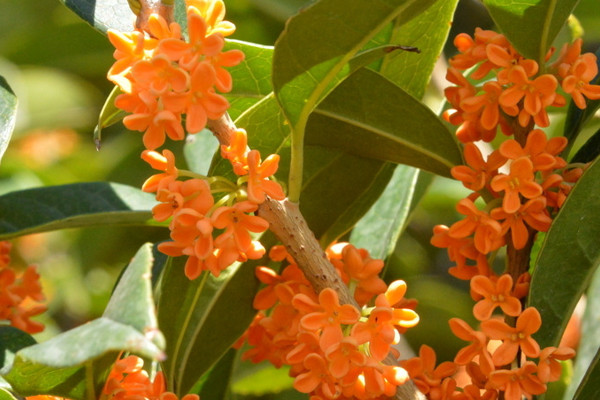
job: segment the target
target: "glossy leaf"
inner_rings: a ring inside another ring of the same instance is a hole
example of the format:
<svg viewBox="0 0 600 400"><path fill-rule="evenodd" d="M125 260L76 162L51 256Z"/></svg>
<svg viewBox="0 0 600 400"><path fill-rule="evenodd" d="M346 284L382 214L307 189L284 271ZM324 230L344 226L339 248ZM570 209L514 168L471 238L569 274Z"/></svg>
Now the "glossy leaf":
<svg viewBox="0 0 600 400"><path fill-rule="evenodd" d="M184 147L184 155L188 168L194 172L203 175L207 175L215 152L219 147L218 141L211 132L207 130L204 130L196 134L188 135Z"/></svg>
<svg viewBox="0 0 600 400"><path fill-rule="evenodd" d="M579 0L527 0L517 1L495 0L483 0L493 20L517 50L524 56L535 60L539 63L543 61L555 38Z"/></svg>
<svg viewBox="0 0 600 400"><path fill-rule="evenodd" d="M576 154L574 155L570 161L572 163L585 163L593 161L600 153L600 130L598 130L590 137L584 145L580 147Z"/></svg>
<svg viewBox="0 0 600 400"><path fill-rule="evenodd" d="M104 33L109 29L114 29L123 32L128 32L133 30L136 17L129 7L128 2L119 0L105 0L101 1L91 0L61 0L65 5L73 11L81 18L98 30Z"/></svg>
<svg viewBox="0 0 600 400"><path fill-rule="evenodd" d="M582 400L595 399L600 396L600 349L598 349L584 377L573 398L573 400Z"/></svg>
<svg viewBox="0 0 600 400"><path fill-rule="evenodd" d="M427 9L406 23L401 20L394 21L390 30L386 32L382 40L395 44L413 46L420 50L419 54L410 53L401 51L392 52L385 57L378 72L417 99L421 99L430 80L435 64L440 56L451 26L458 0L447 0L436 2Z"/></svg>
<svg viewBox="0 0 600 400"><path fill-rule="evenodd" d="M24 348L36 344L36 340L30 335L12 326L0 326L0 375L6 373L12 365L15 353Z"/></svg>
<svg viewBox="0 0 600 400"><path fill-rule="evenodd" d="M582 317L581 324L581 339L577 351L577 356L574 361L573 373L571 383L564 397L565 400L569 400L574 399L575 392L582 392L587 385L594 385L594 376L600 376L600 372L598 362L598 354L600 347L600 318L600 269L597 269L590 283L590 285L586 293L585 310ZM584 397L580 394L578 398L582 400L587 398L592 399L598 396L592 396ZM596 390L600 390L600 382L595 382Z"/></svg>
<svg viewBox="0 0 600 400"><path fill-rule="evenodd" d="M258 287L258 282L254 277L253 262L231 266L217 278L207 272L191 282L184 274L185 257L172 259L165 269L159 287L158 316L159 324L167 342L167 358L163 365L168 381L168 388L179 395L187 394L197 383L204 373L208 371L243 333L256 313L252 306L253 297Z"/></svg>
<svg viewBox="0 0 600 400"><path fill-rule="evenodd" d="M351 154L414 166L441 175L449 177L451 167L462 163L461 151L452 134L430 109L382 76L370 70L362 69L353 74L325 99L308 121L306 144L340 148Z"/></svg>
<svg viewBox="0 0 600 400"><path fill-rule="evenodd" d="M48 394L76 399L95 398L101 389L106 372L114 362L118 354L123 351L131 352L140 356L159 360L164 358L161 337L157 330L151 293L150 272L152 267L151 244L145 244L137 253L120 280L102 317L60 334L45 342L24 348L16 353L13 366L4 377L17 392L23 395Z"/></svg>
<svg viewBox="0 0 600 400"><path fill-rule="evenodd" d="M403 229L410 211L413 197L419 175L419 170L406 166L398 166L383 193L373 206L355 226L350 237L350 242L357 247L367 249L373 259L386 259L393 251L397 241Z"/></svg>
<svg viewBox="0 0 600 400"><path fill-rule="evenodd" d="M289 20L283 33L276 43L273 62L273 81L276 95L294 130L300 129L312 111L323 97L351 72L350 68L347 64L354 55L366 45L373 36L388 24L395 20L401 23L409 20L432 4L432 0L387 0L376 2L365 2L361 0L325 0L314 4Z"/></svg>
<svg viewBox="0 0 600 400"><path fill-rule="evenodd" d="M15 125L17 109L17 98L4 78L0 75L0 161L9 143Z"/></svg>
<svg viewBox="0 0 600 400"><path fill-rule="evenodd" d="M578 135L585 125L595 114L600 107L600 100L587 100L587 107L583 110L578 108L573 101L570 102L568 107L563 134L569 141L567 148L563 152L564 155L568 155L570 150ZM600 69L600 47L595 54L597 58L596 62ZM595 77L590 83L596 85L600 83L600 75ZM588 140L588 143L595 139ZM585 143L584 147L589 144Z"/></svg>
<svg viewBox="0 0 600 400"><path fill-rule="evenodd" d="M532 277L529 301L529 305L538 308L543 322L541 328L534 336L542 348L557 345L572 312L576 304L587 285L600 260L600 214L594 211L600 209L600 188L597 184L600 178L600 162L596 161L583 175L570 193L546 235L537 259Z"/></svg>
<svg viewBox="0 0 600 400"><path fill-rule="evenodd" d="M191 392L200 394L201 399L208 400L225 400L230 390L232 375L235 365L237 350L230 348L212 368L202 377L202 381L198 388L194 388Z"/></svg>
<svg viewBox="0 0 600 400"><path fill-rule="evenodd" d="M37 188L8 193L0 197L0 240L28 234L68 228L105 225L129 225L136 224L140 225L148 223L152 219L151 209L156 204L152 195L135 188L120 184L104 182L91 182Z"/></svg>
<svg viewBox="0 0 600 400"><path fill-rule="evenodd" d="M19 398L12 393L7 389L2 387L0 387L0 400L19 400Z"/></svg>
<svg viewBox="0 0 600 400"><path fill-rule="evenodd" d="M227 40L225 50L237 49L243 51L245 56L244 60L238 65L227 69L231 74L233 81L233 90L225 95L231 104L228 112L233 119L236 119L240 114L265 96L272 92L271 75L273 51L273 47L233 40Z"/></svg>

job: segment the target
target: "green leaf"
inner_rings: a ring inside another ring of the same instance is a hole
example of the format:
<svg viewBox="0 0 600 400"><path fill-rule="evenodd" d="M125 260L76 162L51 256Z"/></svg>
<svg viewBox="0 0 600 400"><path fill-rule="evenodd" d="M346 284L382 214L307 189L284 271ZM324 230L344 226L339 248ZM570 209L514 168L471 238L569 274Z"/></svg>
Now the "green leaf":
<svg viewBox="0 0 600 400"><path fill-rule="evenodd" d="M216 150L220 149L218 141L211 132L207 130L203 130L203 131L187 136L183 150L186 162L189 169L194 172L203 175L207 175Z"/></svg>
<svg viewBox="0 0 600 400"><path fill-rule="evenodd" d="M27 347L17 352L12 367L4 377L18 393L23 395L48 394L76 399L94 399L101 389L108 370L122 351L131 352L143 357L159 360L164 358L161 338L153 314L153 299L149 296L152 261L151 244L145 244L138 252L126 270L114 291L103 317L58 335L45 342Z"/></svg>
<svg viewBox="0 0 600 400"><path fill-rule="evenodd" d="M199 394L201 399L208 400L225 400L230 389L231 380L236 358L237 350L230 348L221 358L203 377L198 389L194 388L193 392Z"/></svg>
<svg viewBox="0 0 600 400"><path fill-rule="evenodd" d="M38 188L13 192L0 196L0 241L26 234L69 228L105 225L140 225L149 223L152 217L151 210L156 203L152 195L135 188L120 184L104 182L90 182Z"/></svg>
<svg viewBox="0 0 600 400"><path fill-rule="evenodd" d="M232 40L227 40L225 50L237 49L244 52L245 57L242 63L228 69L233 79L233 86L232 91L226 94L226 98L230 101L230 107L228 111L232 119L236 119L241 113L272 92L271 75L273 52L273 47Z"/></svg>
<svg viewBox="0 0 600 400"><path fill-rule="evenodd" d="M572 379L564 398L569 400L573 399L576 391L581 391L586 384L581 384L587 379L591 378L590 372L594 371L594 362L598 362L598 351L600 348L600 321L600 274L600 270L596 270L586 293L585 310L582 317L581 326L581 338L577 352L577 356L574 361L574 369ZM596 375L600 374L600 371L596 370ZM592 396L587 398L595 398L598 396ZM586 397L579 397L584 400ZM597 383L596 388L600 388Z"/></svg>
<svg viewBox="0 0 600 400"><path fill-rule="evenodd" d="M537 308L542 318L542 327L534 336L542 348L557 345L574 308L586 287L600 260L600 214L596 212L600 207L600 162L596 161L586 171L570 193L547 233L536 261L532 277L529 301L529 305Z"/></svg>
<svg viewBox="0 0 600 400"><path fill-rule="evenodd" d="M591 136L583 146L581 146L577 152L570 161L572 163L586 163L594 160L600 153L600 129Z"/></svg>
<svg viewBox="0 0 600 400"><path fill-rule="evenodd" d="M12 326L0 326L0 375L6 373L12 365L14 358L14 356L17 351L29 346L36 344L35 339L30 335Z"/></svg>
<svg viewBox="0 0 600 400"><path fill-rule="evenodd" d="M393 52L386 56L379 71L384 76L417 99L421 99L430 80L435 64L441 53L449 32L458 0L447 0L436 2L426 10L406 23L401 20L395 20L392 27L385 37L385 41L390 43L417 47L421 52L417 55L401 51Z"/></svg>
<svg viewBox="0 0 600 400"><path fill-rule="evenodd" d="M278 368L269 363L265 362L251 367L250 373L247 373L242 377L234 382L232 386L232 391L238 395L253 396L257 397L272 393L278 393L288 389L292 388L293 380L289 375L289 366Z"/></svg>
<svg viewBox="0 0 600 400"><path fill-rule="evenodd" d="M152 290L152 270L154 258L152 252L152 244L148 243L140 248L120 278L118 284L113 292L102 316L132 327L141 332L159 348L165 348L164 338L158 328Z"/></svg>
<svg viewBox="0 0 600 400"><path fill-rule="evenodd" d="M136 17L129 7L128 2L120 0L105 0L101 1L91 0L61 0L64 4L78 15L78 16L98 30L104 33L109 29L114 29L123 32L133 31Z"/></svg>
<svg viewBox="0 0 600 400"><path fill-rule="evenodd" d="M18 400L20 399L8 390L4 388L0 387L0 400Z"/></svg>
<svg viewBox="0 0 600 400"><path fill-rule="evenodd" d="M0 161L9 143L16 122L17 104L17 98L4 78L0 75Z"/></svg>
<svg viewBox="0 0 600 400"><path fill-rule="evenodd" d="M579 0L525 0L517 1L495 0L483 0L493 20L515 48L524 56L536 60L540 64L544 63L545 57L555 38Z"/></svg>
<svg viewBox="0 0 600 400"><path fill-rule="evenodd" d="M584 377L573 398L573 400L580 400L597 399L600 395L600 349L598 349Z"/></svg>
<svg viewBox="0 0 600 400"><path fill-rule="evenodd" d="M105 101L99 116L97 125L94 130L93 138L97 150L99 150L101 146L101 138L102 130L122 120L125 116L126 112L116 107L115 100L117 96L123 93L119 87L115 86Z"/></svg>
<svg viewBox="0 0 600 400"><path fill-rule="evenodd" d="M568 155L571 148L575 141L575 140L585 125L595 114L600 107L600 100L587 100L587 107L583 110L578 108L573 101L570 102L568 107L563 134L569 141L567 148L561 152L565 155ZM590 83L596 85L600 83L600 75L595 77ZM596 52L597 64L600 69L600 48ZM592 138L582 147L585 147L594 138ZM586 152L588 154L589 146Z"/></svg>
<svg viewBox="0 0 600 400"><path fill-rule="evenodd" d="M357 247L367 249L373 259L386 259L393 251L400 234L403 230L410 211L413 197L419 175L419 170L406 166L398 166L384 191L377 201L355 226L350 237L350 242Z"/></svg>
<svg viewBox="0 0 600 400"><path fill-rule="evenodd" d="M351 71L348 63L357 52L363 48L376 33L395 20L401 23L409 20L432 4L433 0L385 0L374 2L367 2L360 0L325 0L317 2L289 20L283 33L276 43L273 61L273 82L276 95L294 130L299 129L322 98L335 87L334 83L343 80Z"/></svg>
<svg viewBox="0 0 600 400"><path fill-rule="evenodd" d="M180 396L189 393L204 373L208 371L243 333L256 313L252 306L253 299L259 284L254 275L254 267L257 261L234 265L222 272L218 278L206 272L191 282L184 274L184 265L187 257L179 257L171 260L165 269L159 285L158 320L167 342L167 359L162 365L168 379L167 387ZM264 240L260 240L267 246Z"/></svg>
<svg viewBox="0 0 600 400"><path fill-rule="evenodd" d="M461 151L453 135L430 109L385 78L375 72L365 69L361 69L349 77L328 96L311 116L308 122L306 144L340 148L351 154L414 166L450 178L450 168L462 163Z"/></svg>

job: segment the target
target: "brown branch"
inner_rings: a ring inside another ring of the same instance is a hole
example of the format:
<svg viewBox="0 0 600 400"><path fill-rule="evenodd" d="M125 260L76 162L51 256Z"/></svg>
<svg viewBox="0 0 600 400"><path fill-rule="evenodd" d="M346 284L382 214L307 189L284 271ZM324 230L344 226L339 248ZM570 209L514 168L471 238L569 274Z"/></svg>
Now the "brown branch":
<svg viewBox="0 0 600 400"><path fill-rule="evenodd" d="M325 288L333 288L337 293L341 304L351 304L360 309L347 287L340 278L332 264L328 260L325 253L307 224L299 209L299 205L286 200L278 201L267 197L266 201L259 206L258 212L260 216L269 222L269 228L285 246L288 251L293 257L318 294ZM228 144L232 133L236 128L227 113L220 120L209 120L208 127L223 146ZM411 380L398 387L395 398L399 400L425 400L425 396L418 390ZM397 360L389 355L383 362L387 365L398 365Z"/></svg>

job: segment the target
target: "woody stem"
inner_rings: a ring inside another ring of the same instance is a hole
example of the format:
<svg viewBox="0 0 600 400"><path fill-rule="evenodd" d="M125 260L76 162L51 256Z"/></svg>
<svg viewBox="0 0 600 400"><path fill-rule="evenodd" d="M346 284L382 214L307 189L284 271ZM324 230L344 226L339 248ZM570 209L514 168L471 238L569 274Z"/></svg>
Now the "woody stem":
<svg viewBox="0 0 600 400"><path fill-rule="evenodd" d="M318 241L308 226L297 204L286 199L279 201L272 199L267 196L266 201L259 206L258 214L270 223L269 228L285 246L314 288L315 292L319 293L326 288L333 288L337 293L341 304L350 304L359 309L360 308L326 256ZM226 114L218 120L209 120L207 125L222 145L229 145L230 137L236 128L228 114ZM425 400L424 395L415 387L414 382L410 381L398 387L395 399L402 400ZM388 357L383 362L388 365L398 365L397 361L392 357Z"/></svg>

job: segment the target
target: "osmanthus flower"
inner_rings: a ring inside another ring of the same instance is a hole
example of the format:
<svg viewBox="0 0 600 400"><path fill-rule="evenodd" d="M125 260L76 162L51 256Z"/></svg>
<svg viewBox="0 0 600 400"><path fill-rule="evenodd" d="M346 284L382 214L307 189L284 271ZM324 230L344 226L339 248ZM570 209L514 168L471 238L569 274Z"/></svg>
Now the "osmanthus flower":
<svg viewBox="0 0 600 400"><path fill-rule="evenodd" d="M480 275L475 276L471 279L470 284L472 293L478 295L475 300L481 299L475 305L473 309L474 316L480 321L488 320L496 307L500 307L504 314L517 317L521 312L521 304L520 300L512 295L513 283L512 277L508 274L503 274L495 280L488 277Z"/></svg>
<svg viewBox="0 0 600 400"><path fill-rule="evenodd" d="M260 282L268 285L257 292L253 301L253 308L260 310L266 310L273 307L278 302L285 304L291 304L294 294L301 293L307 294L309 288L312 290L308 281L298 266L294 264L290 264L284 269L280 275L268 267L260 266L255 269L255 275Z"/></svg>
<svg viewBox="0 0 600 400"><path fill-rule="evenodd" d="M510 115L516 115L519 111L517 105L509 106L501 105L499 101L501 95L504 89L498 82L494 81L485 82L482 88L483 92L470 97L464 98L460 103L461 109L468 113L477 114L480 125L483 129L488 131L495 130L499 123L501 117L500 108L502 107L503 111Z"/></svg>
<svg viewBox="0 0 600 400"><path fill-rule="evenodd" d="M303 294L299 294L295 295L292 301L293 306L304 315L300 322L303 328L310 331L314 331L321 330L320 345L323 351L327 351L328 348L341 340L344 336L342 329L342 325L351 325L357 323L361 313L353 306L349 304L340 305L337 292L330 288L326 288L318 295L318 302L316 302L308 296Z"/></svg>
<svg viewBox="0 0 600 400"><path fill-rule="evenodd" d="M421 392L426 395L431 392L431 390L441 386L442 382L445 378L450 377L456 373L457 367L455 363L449 361L443 362L436 366L436 355L434 350L430 347L426 345L421 345L419 352L419 356L401 362L401 366L407 371L410 377Z"/></svg>
<svg viewBox="0 0 600 400"><path fill-rule="evenodd" d="M516 249L523 249L529 240L529 231L527 225L537 231L544 232L548 231L552 221L548 211L546 197L541 196L530 200L520 206L516 213L509 214L502 208L496 208L491 211L491 216L495 219L501 222L504 231L510 230L512 243Z"/></svg>
<svg viewBox="0 0 600 400"><path fill-rule="evenodd" d="M519 348L527 357L538 357L540 350L539 344L530 336L534 333L538 331L541 326L541 318L539 312L533 307L529 307L523 311L517 319L515 328L502 321L493 319L481 322L481 329L489 338L503 341L501 345L494 351L492 358L496 366L501 366L509 364L516 358Z"/></svg>
<svg viewBox="0 0 600 400"><path fill-rule="evenodd" d="M513 161L510 166L510 174L500 174L496 176L491 180L490 185L494 191L499 192L504 191L504 195L502 205L503 210L507 213L511 214L517 212L521 206L521 202L520 195L530 200L542 194L542 188L535 180L533 165L532 161L526 157L522 157Z"/></svg>
<svg viewBox="0 0 600 400"><path fill-rule="evenodd" d="M526 361L520 368L511 370L503 369L497 370L492 373L490 377L490 384L494 387L503 391L505 400L521 400L524 396L530 399L532 395L543 394L546 390L546 385L535 375L538 369L536 365L531 361Z"/></svg>
<svg viewBox="0 0 600 400"><path fill-rule="evenodd" d="M561 347L559 348L551 346L552 347L547 347L541 350L539 357L537 377L544 383L556 381L560 379L562 368L560 361L568 360L575 356L575 352L572 348L566 347Z"/></svg>
<svg viewBox="0 0 600 400"><path fill-rule="evenodd" d="M497 249L504 245L504 240L501 227L498 221L494 220L487 212L479 210L475 205L472 200L465 198L458 202L456 208L459 213L463 214L466 218L453 224L449 229L448 234L450 237L460 239L474 234L474 246L480 253L485 254Z"/></svg>
<svg viewBox="0 0 600 400"><path fill-rule="evenodd" d="M347 242L341 242L330 245L326 251L328 257L345 284L354 288L354 298L360 306L364 306L375 296L386 291L387 287L386 283L378 276L384 266L383 260L372 259L366 249L359 249Z"/></svg>
<svg viewBox="0 0 600 400"><path fill-rule="evenodd" d="M351 336L356 339L359 344L368 343L369 353L376 361L382 361L389 353L392 345L399 343L400 337L398 331L394 328L393 317L393 310L388 307L376 307L371 311L367 320L358 322L352 327Z"/></svg>
<svg viewBox="0 0 600 400"><path fill-rule="evenodd" d="M598 73L598 68L595 55L591 53L587 53L580 56L571 67L567 75L562 82L562 87L565 92L571 95L576 106L581 109L587 108L585 98L595 100L600 99L600 85L593 85L589 82L596 77Z"/></svg>
<svg viewBox="0 0 600 400"><path fill-rule="evenodd" d="M227 240L232 238L238 252L246 254L254 251L258 249L259 243L252 239L250 232L255 233L260 233L265 231L269 225L267 221L260 217L252 214L257 209L257 205L249 201L237 202L232 206L223 206L216 209L211 216L212 225L218 229L224 229L224 232L215 238L215 246ZM253 254L252 259L259 258L263 255L266 249L263 248L259 257Z"/></svg>
<svg viewBox="0 0 600 400"><path fill-rule="evenodd" d="M472 342L471 344L459 350L454 358L454 362L458 365L467 365L476 360L484 375L488 375L495 370L491 355L487 348L489 339L483 332L474 330L464 321L458 318L453 318L449 320L449 325L454 335L462 340Z"/></svg>
<svg viewBox="0 0 600 400"><path fill-rule="evenodd" d="M538 73L539 67L536 61L522 57L511 45L507 47L494 44L489 44L486 48L486 55L488 59L500 69L497 74L498 83L503 85L510 82L508 76L513 68L518 66L524 70L526 77L531 77Z"/></svg>
<svg viewBox="0 0 600 400"><path fill-rule="evenodd" d="M498 391L489 389L483 390L473 384L471 384L464 387L462 393L455 393L453 399L454 400L496 400L498 397Z"/></svg>
<svg viewBox="0 0 600 400"><path fill-rule="evenodd" d="M338 342L329 347L325 352L325 356L329 363L328 367L331 374L334 378L338 379L350 377L350 379L357 379L363 369L360 368L366 364L367 358L365 354L359 350L358 342L355 338L350 336L351 337L344 337Z"/></svg>
<svg viewBox="0 0 600 400"><path fill-rule="evenodd" d="M248 166L247 155L248 153L247 134L244 129L236 129L231 135L228 145L221 145L221 156L225 159L229 160L232 166L234 173L239 176L246 175L248 172Z"/></svg>
<svg viewBox="0 0 600 400"><path fill-rule="evenodd" d="M510 108L514 108L523 99L523 107L518 114L518 120L520 125L524 127L528 125L532 116L537 125L541 127L547 127L549 123L546 107L553 105L560 106L565 104L564 98L555 92L558 87L558 81L554 75L548 74L541 75L530 81L524 69L516 65L507 75L507 80L511 85L500 95L499 102L504 108L505 112L512 116L517 116L517 114L509 112Z"/></svg>
<svg viewBox="0 0 600 400"><path fill-rule="evenodd" d="M385 292L377 296L375 302L376 308L388 308L392 309L392 316L391 323L401 334L408 328L416 326L419 321L419 315L412 309L404 306L408 300L404 297L407 290L407 283L401 280L397 280L390 283Z"/></svg>
<svg viewBox="0 0 600 400"><path fill-rule="evenodd" d="M31 320L31 318L44 312L48 308L43 304L40 303L45 300L39 279L40 277L34 266L27 267L24 272L19 275L15 271L10 265L10 254L11 244L8 242L0 242L0 248L2 248L2 262L0 265L0 321L4 320L9 322L9 324L23 331L31 334L40 332L44 330L44 325L39 322Z"/></svg>
<svg viewBox="0 0 600 400"><path fill-rule="evenodd" d="M214 199L211 193L209 185L206 180L200 179L191 179L184 181L176 181L170 182L168 186L158 190L155 199L161 203L152 208L154 220L160 221L165 221L183 208L187 208L198 211L202 214L206 214L214 204Z"/></svg>
<svg viewBox="0 0 600 400"><path fill-rule="evenodd" d="M502 155L498 150L491 152L485 160L479 148L475 143L470 142L465 145L463 153L467 165L462 165L456 166L451 169L451 173L454 178L461 181L466 188L474 191L478 191L484 188L494 176L498 174L498 170L506 161L506 156Z"/></svg>
<svg viewBox="0 0 600 400"><path fill-rule="evenodd" d="M462 33L456 36L454 40L454 44L461 54L453 56L449 61L451 66L458 69L465 70L481 62L481 63L471 75L472 79L483 79L496 65L487 59L487 46L493 44L508 48L510 45L507 39L502 34L489 30L484 30L476 27L473 39L469 34Z"/></svg>
<svg viewBox="0 0 600 400"><path fill-rule="evenodd" d="M455 238L450 236L448 227L444 225L436 225L433 229L434 233L430 241L433 246L447 249L448 256L450 260L457 264L450 268L448 272L453 276L459 279L465 280L469 280L480 272L477 265L471 265L467 264L468 260L473 260L478 259L481 253L475 248L473 238L469 237Z"/></svg>
<svg viewBox="0 0 600 400"><path fill-rule="evenodd" d="M183 92L188 87L190 82L188 73L184 69L172 64L170 60L164 55L156 55L148 60L141 60L133 65L131 70L131 74L134 79L137 87L142 90L149 90L153 95L158 96L165 94L168 90L172 90L176 92Z"/></svg>
<svg viewBox="0 0 600 400"><path fill-rule="evenodd" d="M314 391L320 392L328 399L335 399L341 395L341 387L335 378L331 374L329 370L327 360L317 353L310 353L304 360L303 364L305 368L304 372L295 377L293 385L295 389L302 393L310 393Z"/></svg>
<svg viewBox="0 0 600 400"><path fill-rule="evenodd" d="M273 153L262 162L259 150L252 150L247 153L248 171L247 192L248 200L254 203L260 204L265 201L267 195L273 199L278 200L283 200L285 195L279 183L268 179L270 176L274 175L277 170L279 161L279 155Z"/></svg>
<svg viewBox="0 0 600 400"><path fill-rule="evenodd" d="M178 396L173 393L166 390L165 379L162 371L157 373L153 380L150 379L148 374L143 368L144 361L135 355L131 355L116 361L108 376L104 387L100 396L100 400L135 400L139 399L156 400L178 400ZM180 399L183 400L199 400L199 396L195 394L187 394Z"/></svg>
<svg viewBox="0 0 600 400"><path fill-rule="evenodd" d="M116 61L111 67L107 74L108 80L116 84L126 93L131 93L133 89L132 84L128 76L132 67L136 62L149 57L151 52L156 45L156 41L148 38L141 32L137 31L124 33L109 29L107 32L108 39L115 48L113 55Z"/></svg>
<svg viewBox="0 0 600 400"><path fill-rule="evenodd" d="M533 129L527 136L526 143L523 148L515 139L510 139L503 142L498 149L501 155L511 160L515 160L522 157L528 157L531 161L535 171L547 171L564 167L566 163L562 158L558 156L567 145L567 139L563 136L547 139L546 135L541 129Z"/></svg>

